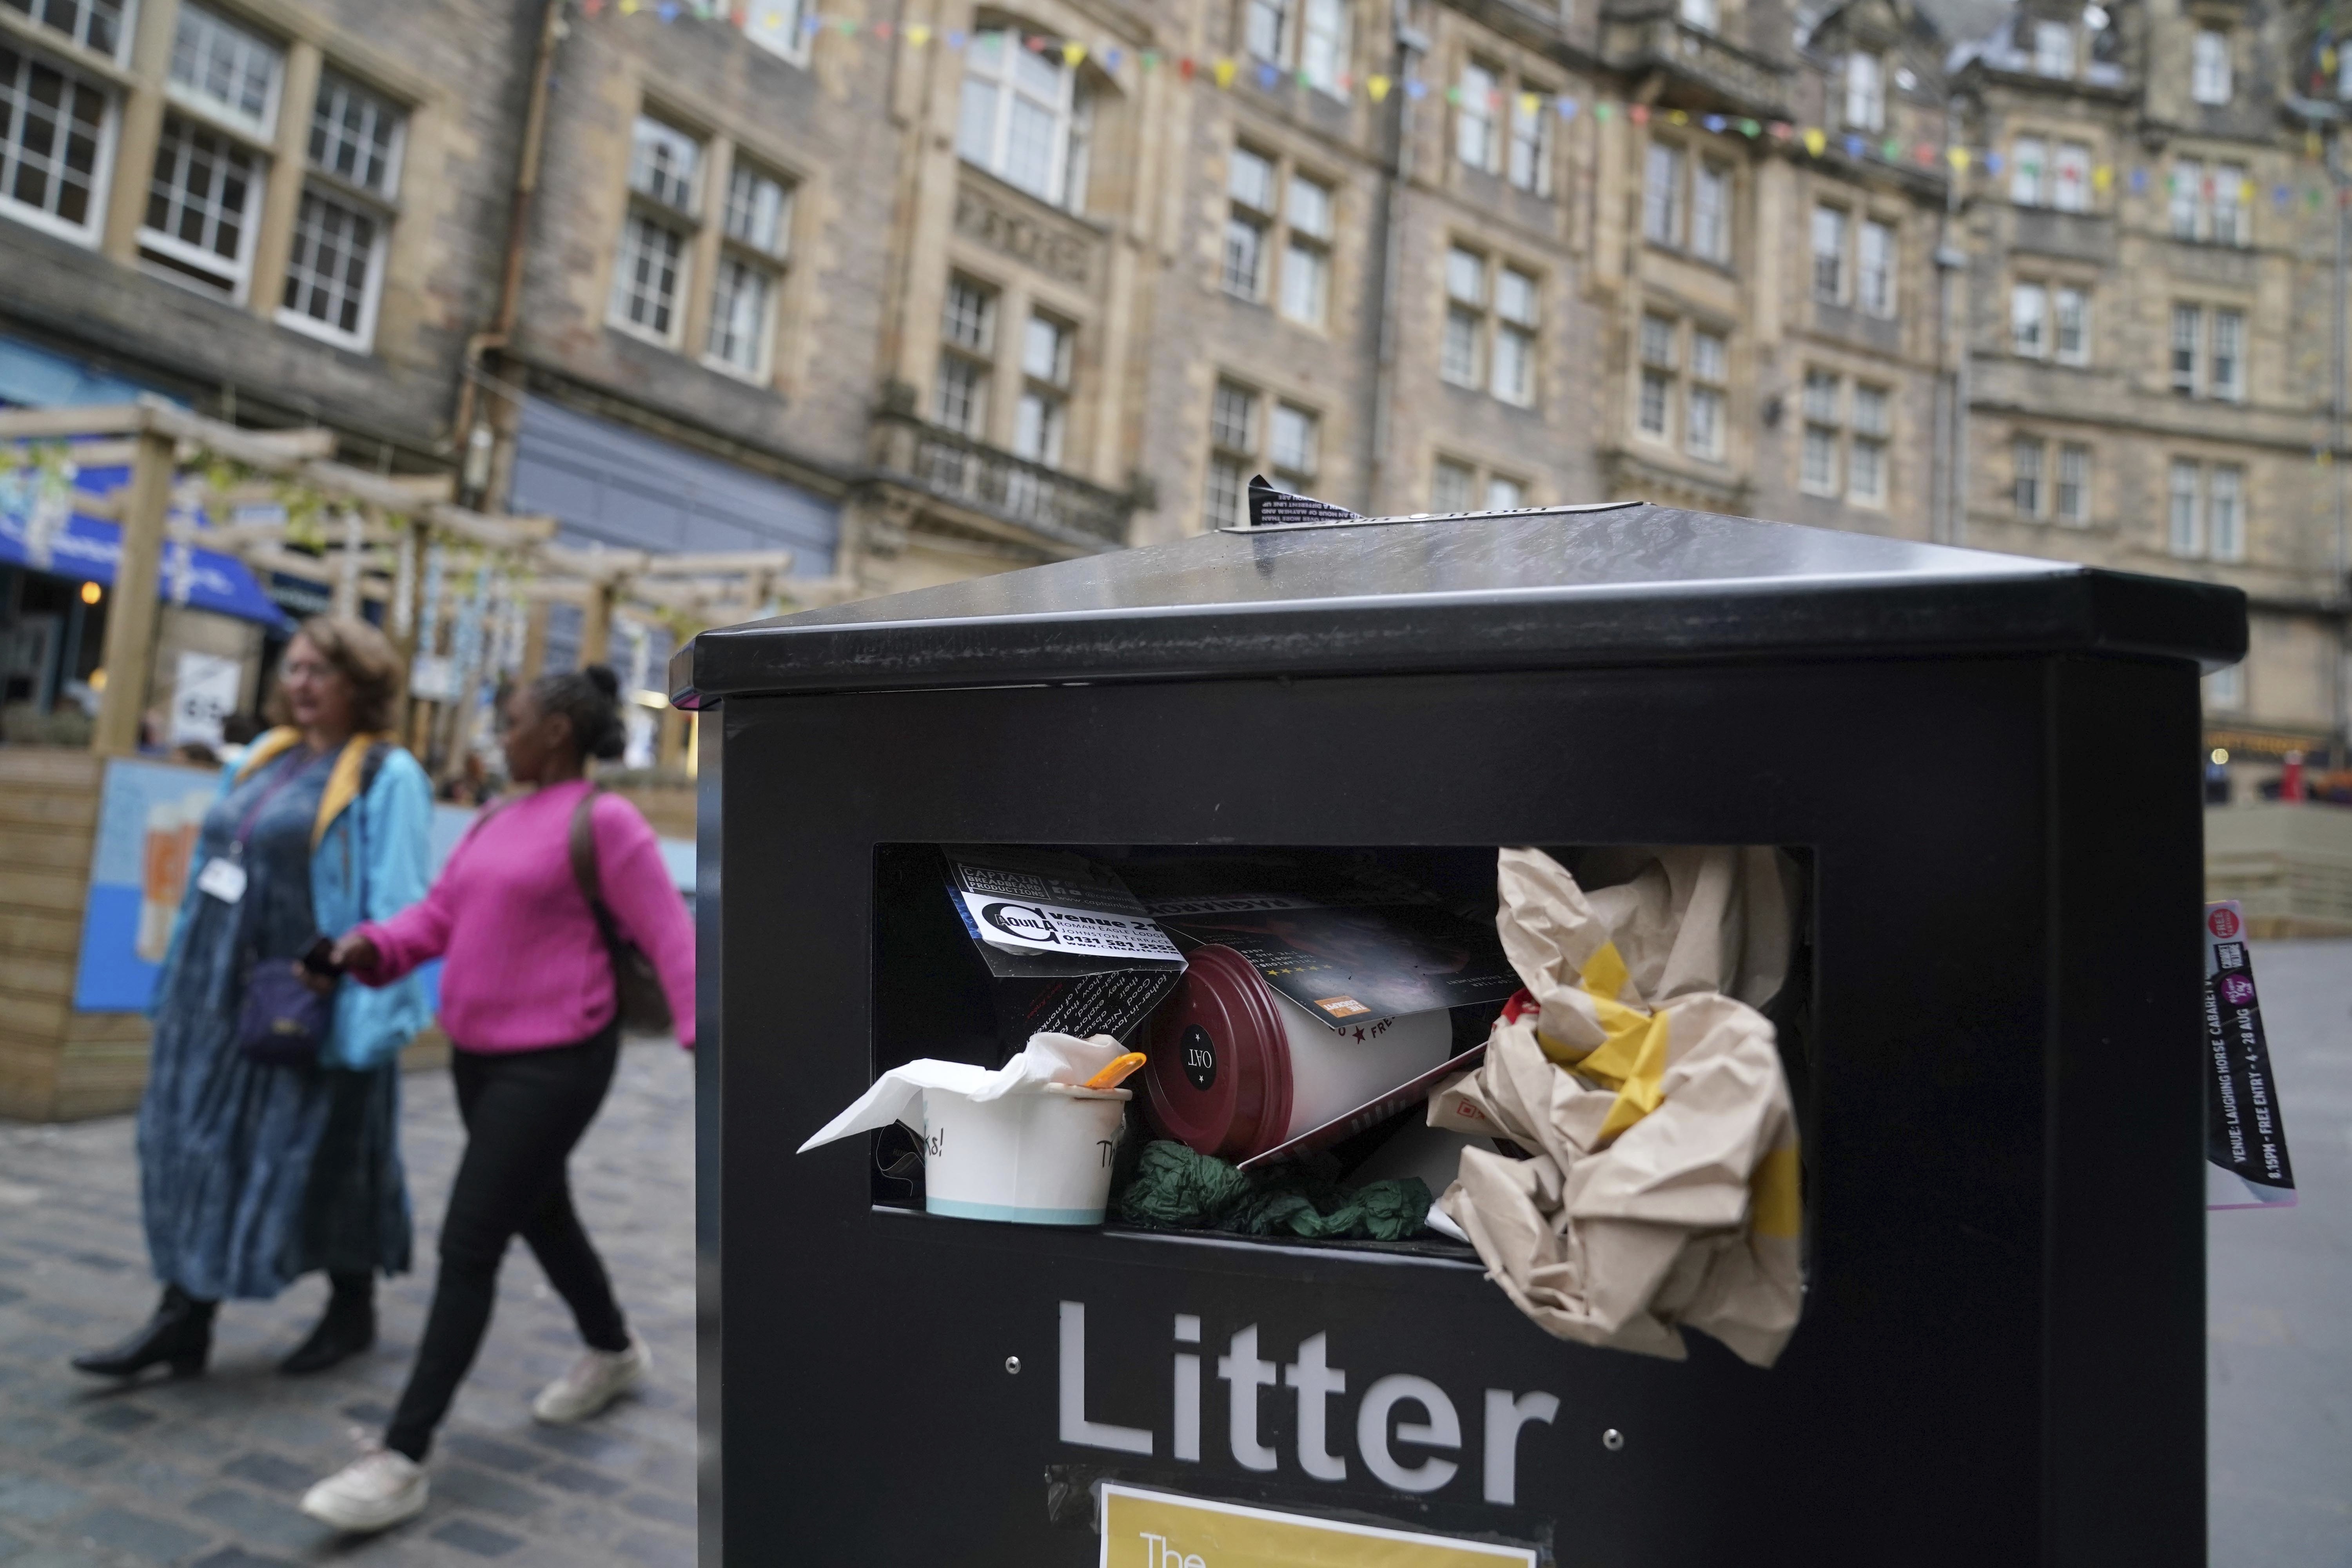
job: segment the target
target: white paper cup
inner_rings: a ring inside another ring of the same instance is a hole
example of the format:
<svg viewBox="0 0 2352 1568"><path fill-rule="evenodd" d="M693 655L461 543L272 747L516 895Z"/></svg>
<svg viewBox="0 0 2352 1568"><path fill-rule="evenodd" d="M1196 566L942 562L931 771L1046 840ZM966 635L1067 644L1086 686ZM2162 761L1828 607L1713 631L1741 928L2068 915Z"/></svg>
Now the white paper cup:
<svg viewBox="0 0 2352 1568"><path fill-rule="evenodd" d="M1034 1093L1016 1093L986 1102L939 1089L925 1089L923 1099L926 1202L929 1213L953 1217L1032 1225L1095 1226L1104 1222L1115 1155L1121 1138L1128 1089L1093 1090L1056 1084Z"/></svg>
<svg viewBox="0 0 2352 1568"><path fill-rule="evenodd" d="M1445 1009L1395 1017L1368 1018L1356 1025L1328 1025L1306 1008L1269 987L1286 1035L1292 1110L1283 1141L1300 1136L1378 1099L1444 1062L1452 1050L1452 1018Z"/></svg>

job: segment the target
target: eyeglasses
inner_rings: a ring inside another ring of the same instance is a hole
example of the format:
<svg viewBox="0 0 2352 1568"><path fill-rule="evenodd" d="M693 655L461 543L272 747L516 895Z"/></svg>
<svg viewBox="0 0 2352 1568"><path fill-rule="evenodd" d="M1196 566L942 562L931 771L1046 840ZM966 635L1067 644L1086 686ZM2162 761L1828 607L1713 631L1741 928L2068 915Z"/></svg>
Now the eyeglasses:
<svg viewBox="0 0 2352 1568"><path fill-rule="evenodd" d="M323 660L296 660L288 662L281 666L281 673L284 678L322 679L331 677L337 673L335 667Z"/></svg>

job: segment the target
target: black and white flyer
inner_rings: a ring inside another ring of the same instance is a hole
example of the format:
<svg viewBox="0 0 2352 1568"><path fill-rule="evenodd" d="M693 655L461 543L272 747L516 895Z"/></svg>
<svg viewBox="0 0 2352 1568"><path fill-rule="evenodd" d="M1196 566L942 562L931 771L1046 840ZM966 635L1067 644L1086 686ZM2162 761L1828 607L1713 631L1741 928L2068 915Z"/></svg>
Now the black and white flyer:
<svg viewBox="0 0 2352 1568"><path fill-rule="evenodd" d="M2214 1079L2208 1098L2208 1208L2211 1209L2294 1206L2296 1195L2241 907L2234 900L2206 905L2206 1019L2209 1056Z"/></svg>

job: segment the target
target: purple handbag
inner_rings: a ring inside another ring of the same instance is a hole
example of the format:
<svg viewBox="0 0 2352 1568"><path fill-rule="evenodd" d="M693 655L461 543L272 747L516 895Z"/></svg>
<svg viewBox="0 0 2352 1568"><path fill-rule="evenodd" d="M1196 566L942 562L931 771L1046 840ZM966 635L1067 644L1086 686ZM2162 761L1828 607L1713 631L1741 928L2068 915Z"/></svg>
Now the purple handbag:
<svg viewBox="0 0 2352 1568"><path fill-rule="evenodd" d="M265 957L255 962L248 972L236 1037L239 1051L250 1060L275 1067L315 1064L331 1026L333 994L320 994L306 982L299 960Z"/></svg>

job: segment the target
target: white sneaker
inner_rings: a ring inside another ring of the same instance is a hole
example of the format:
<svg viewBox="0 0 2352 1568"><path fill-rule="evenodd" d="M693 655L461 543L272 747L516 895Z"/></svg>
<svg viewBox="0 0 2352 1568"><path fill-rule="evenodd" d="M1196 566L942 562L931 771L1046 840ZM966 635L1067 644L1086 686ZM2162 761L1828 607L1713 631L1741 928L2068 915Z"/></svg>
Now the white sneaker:
<svg viewBox="0 0 2352 1568"><path fill-rule="evenodd" d="M632 1331L628 1349L616 1352L588 1350L568 1373L544 1388L535 1399L531 1409L536 1420L548 1425L570 1425L596 1415L645 1377L651 1366L651 1352L641 1338Z"/></svg>
<svg viewBox="0 0 2352 1568"><path fill-rule="evenodd" d="M335 1474L315 1484L303 1497L299 1507L304 1514L340 1530L353 1532L376 1532L421 1513L427 1500L428 1481L420 1465L398 1453L377 1447Z"/></svg>

